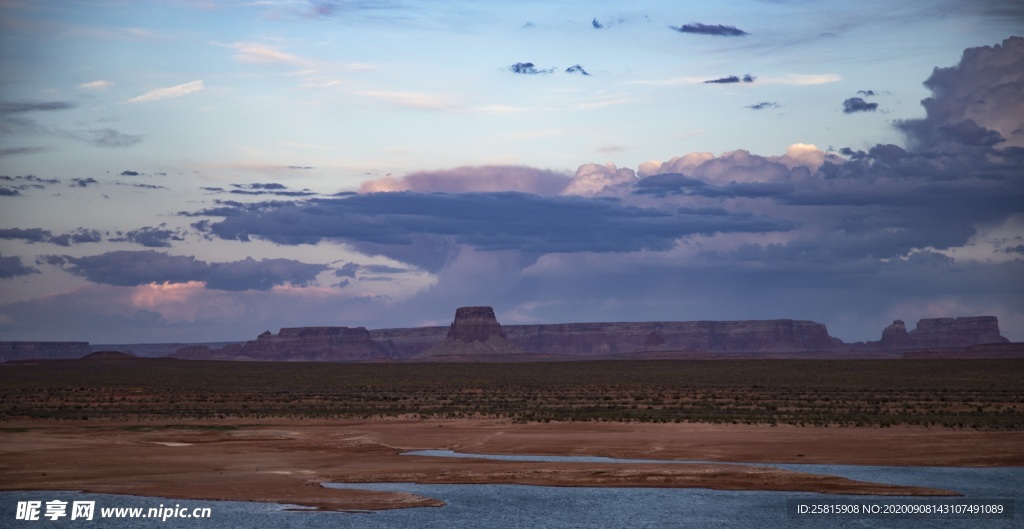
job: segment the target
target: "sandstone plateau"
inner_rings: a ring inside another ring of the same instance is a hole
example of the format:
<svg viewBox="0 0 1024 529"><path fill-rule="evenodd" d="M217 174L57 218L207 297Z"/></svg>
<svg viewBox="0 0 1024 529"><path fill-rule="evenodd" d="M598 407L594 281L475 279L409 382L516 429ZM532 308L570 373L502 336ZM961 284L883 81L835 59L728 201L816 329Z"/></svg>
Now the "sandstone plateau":
<svg viewBox="0 0 1024 529"><path fill-rule="evenodd" d="M998 319L993 316L921 319L910 332L900 319L883 330L879 341L848 343L829 335L824 324L803 320L611 322L522 325L500 325L491 306L459 307L450 326L367 330L362 327L314 327L282 328L276 335L268 331L245 343L174 346L172 358L203 360L384 362L405 361L515 361L611 358L796 358L904 358L991 358L1024 357L1024 343L1011 343L1000 334ZM94 351L86 342L0 342L0 361L80 358Z"/></svg>
<svg viewBox="0 0 1024 529"><path fill-rule="evenodd" d="M909 352L926 350L948 357L971 355L982 358L990 351L1001 357L1023 354L1024 348L1000 336L997 318L992 316L922 319L913 331L907 331L904 323L898 320L884 330L880 341L850 344L830 336L824 324L800 320L691 321L687 322L615 322L524 325L500 325L491 306L459 307L450 326L371 330L362 328L328 327L281 329L280 334L263 333L255 341L220 348L194 347L179 349L174 357L197 359L372 361L498 361L606 358L655 358L673 355L701 358L740 357L754 355L761 357L837 358L846 355L872 355L879 358L899 358ZM981 344L1001 345L1000 349L991 349Z"/></svg>

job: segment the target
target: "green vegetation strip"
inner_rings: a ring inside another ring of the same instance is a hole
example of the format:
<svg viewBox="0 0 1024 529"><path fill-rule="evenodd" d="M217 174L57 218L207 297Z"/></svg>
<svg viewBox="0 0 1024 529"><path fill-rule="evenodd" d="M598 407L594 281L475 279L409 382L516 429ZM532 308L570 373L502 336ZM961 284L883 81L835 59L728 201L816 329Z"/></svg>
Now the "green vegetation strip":
<svg viewBox="0 0 1024 529"><path fill-rule="evenodd" d="M27 418L142 421L232 418L259 419L263 418L500 417L521 421L611 421L888 426L902 424L995 430L1024 430L1024 360L814 360L635 361L487 364L381 364L198 362L167 360L110 361L88 363L72 362L8 365L0 369L0 421Z"/></svg>

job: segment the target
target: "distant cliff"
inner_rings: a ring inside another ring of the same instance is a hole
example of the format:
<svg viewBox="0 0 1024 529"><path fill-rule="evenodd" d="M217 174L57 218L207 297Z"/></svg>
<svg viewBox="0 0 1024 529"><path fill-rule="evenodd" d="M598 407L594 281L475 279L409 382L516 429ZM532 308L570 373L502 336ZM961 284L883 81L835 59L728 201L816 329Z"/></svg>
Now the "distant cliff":
<svg viewBox="0 0 1024 529"><path fill-rule="evenodd" d="M913 331L908 332L902 320L896 320L883 331L880 342L870 342L872 346L890 350L946 348L964 348L977 345L1006 343L1010 341L1001 335L997 318L993 316L978 316L974 317L942 318L920 319Z"/></svg>
<svg viewBox="0 0 1024 529"><path fill-rule="evenodd" d="M824 324L811 321L789 319L724 321L575 323L531 325L500 325L490 307L461 307L450 327L432 327L367 330L363 328L331 327L284 328L277 335L265 331L254 341L214 349L198 346L181 348L172 356L188 359L226 359L276 361L397 361L522 356L526 358L619 356L634 353L705 353L714 355L736 353L822 353L824 357L858 352L936 349L962 350L982 344L1008 342L999 334L998 319L990 316L929 319L921 320L913 331L908 332L903 322L898 320L884 330L880 342L849 344L830 336Z"/></svg>
<svg viewBox="0 0 1024 529"><path fill-rule="evenodd" d="M192 346L179 349L172 356L176 358L189 359L219 359L273 361L365 361L380 360L388 358L383 349L371 339L369 332L363 327L352 328L346 327L307 327L305 328L282 328L276 336L268 331L261 334L255 340L240 344L231 344L218 349L213 349L203 346Z"/></svg>
<svg viewBox="0 0 1024 529"><path fill-rule="evenodd" d="M646 351L703 351L712 352L827 351L842 345L841 340L830 337L824 324L809 321L787 320L747 320L741 321L645 322L589 323L505 326L506 336L526 351L560 355L602 355Z"/></svg>
<svg viewBox="0 0 1024 529"><path fill-rule="evenodd" d="M34 359L52 360L63 359L76 359L81 358L93 352L88 342L40 342L18 341L16 342L0 342L0 362Z"/></svg>

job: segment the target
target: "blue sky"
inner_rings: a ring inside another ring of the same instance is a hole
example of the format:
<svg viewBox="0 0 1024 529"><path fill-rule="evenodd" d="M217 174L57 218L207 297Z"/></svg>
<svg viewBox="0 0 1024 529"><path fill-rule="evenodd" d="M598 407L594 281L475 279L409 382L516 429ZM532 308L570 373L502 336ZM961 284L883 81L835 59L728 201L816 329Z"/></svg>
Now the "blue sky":
<svg viewBox="0 0 1024 529"><path fill-rule="evenodd" d="M819 320L846 341L875 339L892 319L989 314L999 316L1005 336L1024 341L1024 190L1023 44L1009 37L1024 35L1024 9L1015 2L842 2L834 1L656 2L224 2L183 0L160 2L0 2L0 339L78 339L96 342L234 340L286 325L343 325L375 328L448 323L457 305L491 304L504 323L584 321L790 318Z"/></svg>

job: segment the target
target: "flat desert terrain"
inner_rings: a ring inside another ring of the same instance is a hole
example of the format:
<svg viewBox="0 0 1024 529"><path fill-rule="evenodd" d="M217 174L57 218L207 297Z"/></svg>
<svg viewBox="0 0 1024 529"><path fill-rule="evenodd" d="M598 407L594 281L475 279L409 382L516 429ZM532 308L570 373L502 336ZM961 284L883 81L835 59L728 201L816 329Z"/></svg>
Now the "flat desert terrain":
<svg viewBox="0 0 1024 529"><path fill-rule="evenodd" d="M190 499L256 501L290 504L330 510L364 510L440 505L437 500L399 493L322 488L323 482L503 483L564 486L689 487L735 490L809 491L842 494L915 495L956 495L950 491L859 482L837 477L797 473L770 467L773 462L930 466L1024 466L1024 432L988 432L907 426L887 428L699 424L549 423L518 424L508 420L448 419L351 421L272 420L259 423L203 421L135 425L38 420L7 423L0 434L0 490L70 490ZM502 454L595 455L624 458L704 461L708 463L676 464L560 463L407 456L402 451L440 449L471 453ZM731 465L727 462L766 463L762 466Z"/></svg>

